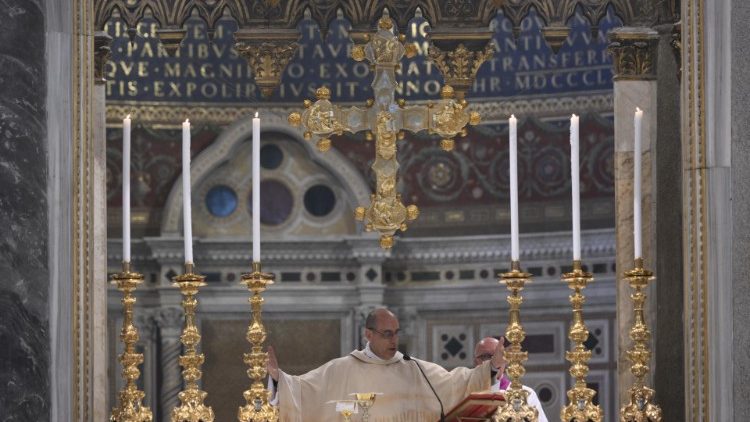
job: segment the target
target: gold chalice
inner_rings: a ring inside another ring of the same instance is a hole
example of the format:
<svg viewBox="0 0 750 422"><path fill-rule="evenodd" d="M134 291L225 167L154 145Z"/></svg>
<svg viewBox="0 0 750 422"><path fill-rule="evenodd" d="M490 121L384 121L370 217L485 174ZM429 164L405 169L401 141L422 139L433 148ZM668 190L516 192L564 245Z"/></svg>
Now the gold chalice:
<svg viewBox="0 0 750 422"><path fill-rule="evenodd" d="M343 417L344 417L344 421L347 422L351 422L351 416L354 412L350 409L344 409L340 412Z"/></svg>
<svg viewBox="0 0 750 422"><path fill-rule="evenodd" d="M354 393L353 396L355 396L358 407L362 409L362 422L369 422L369 410L373 405L376 397L379 393Z"/></svg>
<svg viewBox="0 0 750 422"><path fill-rule="evenodd" d="M336 410L339 414L343 416L345 422L351 422L351 416L357 412L357 400L334 400L326 403L335 404Z"/></svg>

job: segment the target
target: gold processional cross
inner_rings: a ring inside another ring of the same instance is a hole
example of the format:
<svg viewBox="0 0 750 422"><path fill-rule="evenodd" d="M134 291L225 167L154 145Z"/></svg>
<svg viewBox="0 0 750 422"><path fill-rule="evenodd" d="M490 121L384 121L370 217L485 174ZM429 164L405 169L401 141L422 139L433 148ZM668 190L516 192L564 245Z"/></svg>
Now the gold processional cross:
<svg viewBox="0 0 750 422"><path fill-rule="evenodd" d="M466 99L455 100L452 87L447 85L442 88L440 100L423 105L407 106L402 98L396 101L396 71L405 55L410 58L416 54L416 47L410 43L404 44L405 35L395 36L393 21L385 15L378 21L378 30L373 36L365 35L366 44L355 45L350 56L357 61L368 60L374 69L372 88L375 99L368 100L365 108L353 107L345 108L330 103L330 89L323 87L316 90L317 101L304 100L305 111L301 114L296 112L289 114L289 123L294 126L303 125L305 139L318 138L317 147L323 153L331 148L330 135L348 132L354 133L367 130L366 140L375 140L376 156L372 168L376 176L376 191L371 195L369 207L357 207L354 218L364 222L366 231L377 230L380 234L380 246L385 249L392 248L394 232L407 230L407 221L413 221L418 217L419 211L416 205L405 206L397 189L398 162L396 157L398 140L404 139L404 130L415 132L426 130L441 137L441 149L451 151L454 146L454 137L459 134L466 135L465 128L467 124L477 125L481 119L477 112L468 112Z"/></svg>

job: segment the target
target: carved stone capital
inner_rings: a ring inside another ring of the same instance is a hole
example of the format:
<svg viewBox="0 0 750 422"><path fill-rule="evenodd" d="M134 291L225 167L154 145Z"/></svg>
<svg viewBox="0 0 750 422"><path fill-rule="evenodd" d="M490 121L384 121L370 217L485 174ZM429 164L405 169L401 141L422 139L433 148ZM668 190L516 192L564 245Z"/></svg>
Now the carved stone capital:
<svg viewBox="0 0 750 422"><path fill-rule="evenodd" d="M298 47L299 34L297 30L283 29L265 29L261 31L240 29L235 34L235 48L240 56L246 59L254 74L254 79L262 94L266 98L271 96L276 88L280 85L282 74Z"/></svg>
<svg viewBox="0 0 750 422"><path fill-rule="evenodd" d="M113 39L105 32L99 31L95 33L94 40L95 80L95 84L102 84L106 82L105 73L105 66L111 56L111 46Z"/></svg>
<svg viewBox="0 0 750 422"><path fill-rule="evenodd" d="M183 310L179 307L165 307L167 308L162 308L153 314L153 320L162 332L166 330L176 331L178 336L183 323Z"/></svg>
<svg viewBox="0 0 750 422"><path fill-rule="evenodd" d="M657 45L659 37L657 32L650 28L640 28L624 27L615 29L609 33L610 43L608 47L609 51L613 56L614 80L652 80L656 78Z"/></svg>
<svg viewBox="0 0 750 422"><path fill-rule="evenodd" d="M428 52L429 56L444 76L445 83L453 88L457 98L462 99L472 86L478 70L485 61L490 59L494 52L494 45L491 41L491 33L480 32L462 33L431 33L430 38L431 44Z"/></svg>

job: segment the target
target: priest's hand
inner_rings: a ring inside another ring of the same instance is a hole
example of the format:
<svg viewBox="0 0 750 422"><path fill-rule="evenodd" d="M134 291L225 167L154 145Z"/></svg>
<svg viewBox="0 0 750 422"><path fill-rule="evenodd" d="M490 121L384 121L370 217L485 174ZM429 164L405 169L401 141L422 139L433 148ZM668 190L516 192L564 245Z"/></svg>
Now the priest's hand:
<svg viewBox="0 0 750 422"><path fill-rule="evenodd" d="M504 337L500 337L499 342L491 359L491 364L494 369L497 369L498 377L503 373L504 373L505 367L507 363L504 357Z"/></svg>
<svg viewBox="0 0 750 422"><path fill-rule="evenodd" d="M273 347L269 346L267 352L268 357L267 364L267 369L268 373L274 381L278 381L279 377L279 368L278 363Z"/></svg>

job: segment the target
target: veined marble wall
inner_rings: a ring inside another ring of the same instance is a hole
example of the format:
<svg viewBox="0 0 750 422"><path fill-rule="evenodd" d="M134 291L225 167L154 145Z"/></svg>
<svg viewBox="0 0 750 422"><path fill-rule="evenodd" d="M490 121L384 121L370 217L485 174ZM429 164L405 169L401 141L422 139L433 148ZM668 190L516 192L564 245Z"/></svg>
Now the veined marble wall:
<svg viewBox="0 0 750 422"><path fill-rule="evenodd" d="M4 23L0 28L0 108L0 273L4 274L0 280L0 412L4 421L49 421L49 319L48 296L49 287L48 242L46 115L45 6L41 1L7 0L0 8L0 20Z"/></svg>

